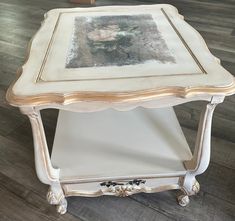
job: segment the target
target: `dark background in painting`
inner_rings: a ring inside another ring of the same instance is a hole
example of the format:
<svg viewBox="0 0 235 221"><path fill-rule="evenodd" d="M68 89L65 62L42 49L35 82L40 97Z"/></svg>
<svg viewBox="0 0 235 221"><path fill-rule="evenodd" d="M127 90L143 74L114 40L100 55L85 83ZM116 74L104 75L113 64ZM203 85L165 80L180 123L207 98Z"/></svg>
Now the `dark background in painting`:
<svg viewBox="0 0 235 221"><path fill-rule="evenodd" d="M110 66L114 65L118 66L136 64L142 63L153 60L163 63L170 62L175 62L174 58L171 55L165 41L162 37L151 15L145 14L143 15L137 15L109 16L85 17L76 17L74 23L74 31L68 54L66 68L92 67L95 66Z"/></svg>

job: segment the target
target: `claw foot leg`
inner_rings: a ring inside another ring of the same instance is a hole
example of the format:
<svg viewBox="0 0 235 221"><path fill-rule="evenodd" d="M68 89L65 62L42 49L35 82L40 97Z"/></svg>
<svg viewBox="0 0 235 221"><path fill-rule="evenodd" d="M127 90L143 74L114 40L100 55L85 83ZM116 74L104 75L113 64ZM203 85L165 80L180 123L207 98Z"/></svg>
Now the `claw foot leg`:
<svg viewBox="0 0 235 221"><path fill-rule="evenodd" d="M196 180L192 187L192 192L193 190L194 194L197 194L200 190L200 185L198 181Z"/></svg>
<svg viewBox="0 0 235 221"><path fill-rule="evenodd" d="M189 196L185 194L183 194L179 196L178 195L177 199L180 206L184 207L188 205L190 201L189 198Z"/></svg>
<svg viewBox="0 0 235 221"><path fill-rule="evenodd" d="M67 211L67 201L64 197L63 199L61 199L59 203L56 207L57 208L57 212L61 214L61 215L66 213Z"/></svg>
<svg viewBox="0 0 235 221"><path fill-rule="evenodd" d="M52 188L49 188L47 195L47 198L48 202L52 205L56 205L57 211L57 212L61 214L65 214L67 211L67 200L66 200L64 195L62 191L61 190L57 191L53 191Z"/></svg>

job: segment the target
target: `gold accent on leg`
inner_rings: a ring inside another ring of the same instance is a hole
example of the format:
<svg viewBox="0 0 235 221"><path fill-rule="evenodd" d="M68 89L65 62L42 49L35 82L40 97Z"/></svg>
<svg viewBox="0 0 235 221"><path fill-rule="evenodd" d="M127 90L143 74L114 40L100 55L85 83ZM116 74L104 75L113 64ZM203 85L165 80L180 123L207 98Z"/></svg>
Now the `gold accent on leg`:
<svg viewBox="0 0 235 221"><path fill-rule="evenodd" d="M196 180L192 187L192 191L196 194L200 191L200 185L198 181Z"/></svg>

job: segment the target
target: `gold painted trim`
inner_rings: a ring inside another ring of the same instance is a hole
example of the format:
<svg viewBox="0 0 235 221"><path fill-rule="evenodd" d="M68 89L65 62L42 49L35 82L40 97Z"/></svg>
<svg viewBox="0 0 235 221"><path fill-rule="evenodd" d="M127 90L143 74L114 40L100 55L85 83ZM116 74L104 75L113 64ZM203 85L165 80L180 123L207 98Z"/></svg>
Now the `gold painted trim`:
<svg viewBox="0 0 235 221"><path fill-rule="evenodd" d="M47 57L48 57L51 46L54 39L56 30L57 30L61 15L62 15L62 12L60 12L57 19L56 23L53 30L52 35L49 42L46 52L46 54L44 56L42 64L40 68L39 73L36 79L36 82L40 81L42 76L42 73L46 63Z"/></svg>
<svg viewBox="0 0 235 221"><path fill-rule="evenodd" d="M33 134L34 146L35 148L35 142L39 141L38 142L37 144L39 148L38 162L39 161L43 165L42 169L44 170L48 181L53 182L58 181L59 177L59 170L55 168L53 168L49 159L49 156L47 144L45 136L45 132L43 127L43 123L41 117L40 112L36 111L35 108L31 108L33 109L29 111L31 112L25 112L22 110L28 117L30 121L32 129ZM38 170L37 173L39 172Z"/></svg>
<svg viewBox="0 0 235 221"><path fill-rule="evenodd" d="M115 193L106 192L101 190L101 189L97 191L91 192L90 191L88 192L76 190L68 190L67 185L62 185L63 190L66 197L73 196L93 197L96 197L104 195L109 195L116 196ZM181 187L177 184L169 184L171 185L166 185L153 188L147 187L143 187L139 190L129 195L132 195L138 193L153 193L160 192L164 191L177 189L181 189Z"/></svg>
<svg viewBox="0 0 235 221"><path fill-rule="evenodd" d="M62 105L66 105L82 101L90 101L113 102L111 103L120 102L139 102L151 99L155 99L173 96L176 97L185 98L192 97L198 95L220 95L224 96L231 95L235 93L235 79L229 86L223 87L208 86L198 87L170 87L154 88L152 89L127 92L98 92L94 91L81 92L81 91L66 93L47 93L35 95L25 96L21 96L14 94L12 89L14 85L21 75L23 70L23 66L27 63L30 55L32 43L35 37L41 29L40 28L33 37L30 41L27 48L26 59L24 63L17 71L17 76L8 89L6 94L6 98L9 103L14 106L31 106L48 105L52 103L56 103Z"/></svg>
<svg viewBox="0 0 235 221"><path fill-rule="evenodd" d="M178 37L193 59L201 71L201 73L187 73L175 74L163 75L135 76L124 77L104 78L84 79L55 80L43 80L42 76L43 70L47 61L48 56L57 30L62 13L63 14L74 13L76 12L60 12L57 19L54 29L47 48L42 64L37 77L36 79L36 83L43 82L60 82L79 81L90 81L97 80L124 79L139 78L154 77L158 77L177 76L190 75L203 74L207 74L207 73L200 62L199 61L196 56L186 42L183 37L173 23L168 15L162 7L161 11L175 32Z"/></svg>
<svg viewBox="0 0 235 221"><path fill-rule="evenodd" d="M6 98L9 103L14 106L31 106L48 105L54 103L66 105L78 102L89 101L110 102L114 103L127 102L141 102L146 100L150 100L172 96L182 98L187 98L192 97L198 95L220 95L224 96L231 95L235 93L235 81L233 81L233 84L227 87L216 87L212 86L204 87L167 87L136 91L126 92L98 92L94 91L88 92L82 92L60 93L46 93L37 95L29 96L17 96L12 92L13 83L9 88L6 95Z"/></svg>
<svg viewBox="0 0 235 221"><path fill-rule="evenodd" d="M135 76L119 77L102 78L83 79L78 79L70 80L72 79L55 80L46 80L40 79L37 83L37 84L42 83L47 83L64 82L68 82L85 81L94 81L94 80L98 81L111 80L128 79L131 79L144 78L142 79L149 78L163 77L182 76L200 75L203 73L184 73L182 74L177 74L161 75L157 75L139 76Z"/></svg>
<svg viewBox="0 0 235 221"><path fill-rule="evenodd" d="M206 70L204 69L202 65L199 61L196 56L191 49L180 33L173 23L169 16L168 15L162 7L161 10L170 24L171 26L174 30L180 39L181 41L184 45L196 63L202 72L202 73L207 74Z"/></svg>

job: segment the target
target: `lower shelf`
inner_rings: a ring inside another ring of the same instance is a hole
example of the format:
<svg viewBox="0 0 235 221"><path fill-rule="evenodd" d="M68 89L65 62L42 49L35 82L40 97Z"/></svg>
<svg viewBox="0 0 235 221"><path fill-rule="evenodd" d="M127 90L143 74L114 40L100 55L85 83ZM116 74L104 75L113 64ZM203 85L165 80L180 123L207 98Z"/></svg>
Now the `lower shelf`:
<svg viewBox="0 0 235 221"><path fill-rule="evenodd" d="M109 110L91 113L77 113L66 111L60 111L59 113L54 143L51 158L53 166L61 169L60 178L61 182L86 182L100 180L104 180L141 178L142 177L148 178L166 176L180 176L186 173L183 163L183 161L192 159L192 155L174 112L173 108L155 109L150 109L138 108L134 110L122 112L113 110Z"/></svg>

